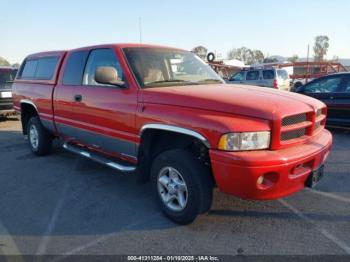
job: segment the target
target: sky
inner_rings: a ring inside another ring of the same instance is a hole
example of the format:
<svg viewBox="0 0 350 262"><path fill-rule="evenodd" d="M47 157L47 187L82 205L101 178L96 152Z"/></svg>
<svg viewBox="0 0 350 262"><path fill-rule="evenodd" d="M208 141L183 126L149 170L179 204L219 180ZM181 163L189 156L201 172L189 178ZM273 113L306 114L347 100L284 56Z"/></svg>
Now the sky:
<svg viewBox="0 0 350 262"><path fill-rule="evenodd" d="M183 48L189 50L198 45L203 45L210 51L221 53L225 57L230 49L245 46L252 49L261 49L265 55L280 55L288 57L296 54L300 57L306 57L308 43L311 55L315 36L320 35L327 35L330 39L330 46L327 57L331 58L336 55L342 58L350 58L350 1L344 0L292 0L251 0L247 1L225 0L217 0L213 1L205 0L121 0L101 0L97 1L87 0L62 0L58 1L38 0L0 0L0 55L12 63L21 62L27 54L43 51L69 49L90 45L108 43L138 43L140 39L139 21L141 17L142 43L158 44Z"/></svg>

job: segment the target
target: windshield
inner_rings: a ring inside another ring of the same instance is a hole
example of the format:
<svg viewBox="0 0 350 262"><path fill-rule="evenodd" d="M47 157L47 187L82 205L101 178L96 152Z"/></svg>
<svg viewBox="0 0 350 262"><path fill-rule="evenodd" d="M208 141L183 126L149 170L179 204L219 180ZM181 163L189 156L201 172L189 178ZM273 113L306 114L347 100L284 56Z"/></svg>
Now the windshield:
<svg viewBox="0 0 350 262"><path fill-rule="evenodd" d="M15 78L17 71L18 70L0 70L0 88L5 88L9 87L10 88Z"/></svg>
<svg viewBox="0 0 350 262"><path fill-rule="evenodd" d="M181 85L209 84L218 83L224 83L222 79L206 64L199 58L190 52L163 48L125 48L124 51L127 59L141 87L157 87Z"/></svg>

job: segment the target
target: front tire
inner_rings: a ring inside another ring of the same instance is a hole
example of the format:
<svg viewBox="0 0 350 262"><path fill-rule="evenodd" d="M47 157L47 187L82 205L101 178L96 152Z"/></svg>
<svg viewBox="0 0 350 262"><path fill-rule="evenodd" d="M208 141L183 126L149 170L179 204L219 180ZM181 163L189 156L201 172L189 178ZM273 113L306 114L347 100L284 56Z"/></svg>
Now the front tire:
<svg viewBox="0 0 350 262"><path fill-rule="evenodd" d="M42 125L38 116L36 116L29 119L27 127L28 140L31 151L35 154L39 156L42 156L47 154L51 151L52 145L52 137L46 130Z"/></svg>
<svg viewBox="0 0 350 262"><path fill-rule="evenodd" d="M213 195L213 182L209 168L202 163L191 153L180 149L176 149L163 152L156 157L152 165L151 174L151 181L155 197L163 213L170 219L179 224L188 224L193 222L200 213L207 212L211 207Z"/></svg>

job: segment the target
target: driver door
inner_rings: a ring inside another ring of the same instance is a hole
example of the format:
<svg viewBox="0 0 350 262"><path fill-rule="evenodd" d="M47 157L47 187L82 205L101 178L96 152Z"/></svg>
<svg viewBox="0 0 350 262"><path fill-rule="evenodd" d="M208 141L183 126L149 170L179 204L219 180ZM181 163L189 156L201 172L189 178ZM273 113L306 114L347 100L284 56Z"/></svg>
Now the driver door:
<svg viewBox="0 0 350 262"><path fill-rule="evenodd" d="M75 137L77 142L104 152L119 154L130 157L136 158L136 145L137 137L135 129L135 115L137 104L137 91L127 87L121 87L97 83L95 80L95 72L98 67L105 66L114 67L118 73L119 78L125 81L124 74L114 49L104 48L96 49L90 51L84 71L82 84L73 88L73 119L75 123Z"/></svg>

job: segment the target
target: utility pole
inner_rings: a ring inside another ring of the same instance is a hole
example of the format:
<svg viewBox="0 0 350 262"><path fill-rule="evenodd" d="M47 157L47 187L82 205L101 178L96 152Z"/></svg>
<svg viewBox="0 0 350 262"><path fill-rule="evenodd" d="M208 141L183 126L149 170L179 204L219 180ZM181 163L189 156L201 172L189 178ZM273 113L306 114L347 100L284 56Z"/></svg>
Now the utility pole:
<svg viewBox="0 0 350 262"><path fill-rule="evenodd" d="M307 62L306 77L306 83L308 83L309 71L310 71L309 68L309 45L308 43L307 52Z"/></svg>
<svg viewBox="0 0 350 262"><path fill-rule="evenodd" d="M139 39L140 45L142 42L142 19L143 18L139 17Z"/></svg>

